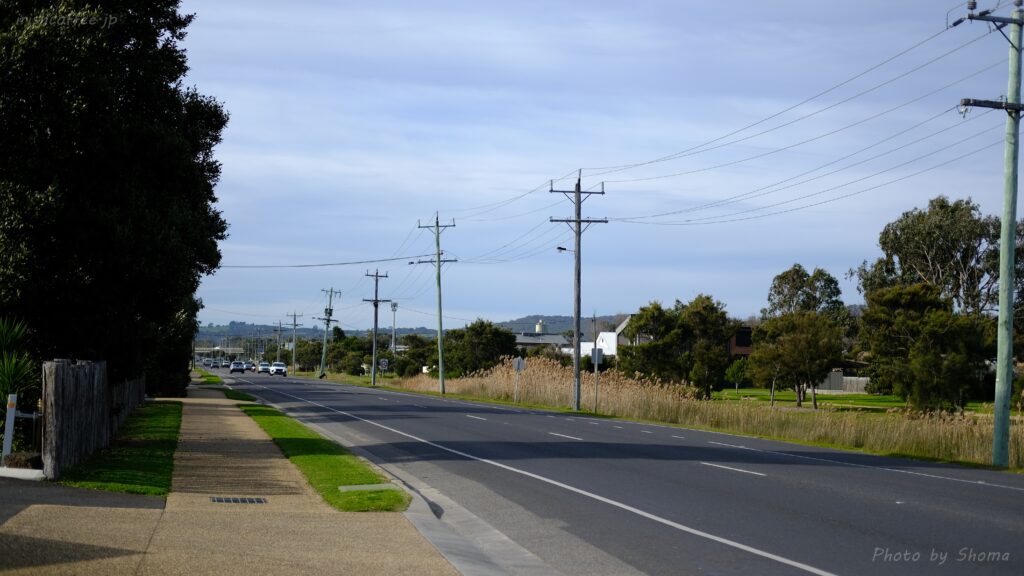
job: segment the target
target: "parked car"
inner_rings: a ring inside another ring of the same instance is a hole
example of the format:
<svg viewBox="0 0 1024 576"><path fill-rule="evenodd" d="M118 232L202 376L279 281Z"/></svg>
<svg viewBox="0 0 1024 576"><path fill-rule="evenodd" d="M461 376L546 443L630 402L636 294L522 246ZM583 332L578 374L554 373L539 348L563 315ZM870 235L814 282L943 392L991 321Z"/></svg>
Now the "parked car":
<svg viewBox="0 0 1024 576"><path fill-rule="evenodd" d="M245 373L245 368L244 363L239 361L235 361L230 364L230 373L235 373L236 371L241 373Z"/></svg>
<svg viewBox="0 0 1024 576"><path fill-rule="evenodd" d="M285 363L281 362L275 362L270 366L269 373L271 375L279 374L283 376L287 376L287 367Z"/></svg>
<svg viewBox="0 0 1024 576"><path fill-rule="evenodd" d="M260 362L258 366L258 373L266 373L270 374L270 370L271 366L268 362Z"/></svg>

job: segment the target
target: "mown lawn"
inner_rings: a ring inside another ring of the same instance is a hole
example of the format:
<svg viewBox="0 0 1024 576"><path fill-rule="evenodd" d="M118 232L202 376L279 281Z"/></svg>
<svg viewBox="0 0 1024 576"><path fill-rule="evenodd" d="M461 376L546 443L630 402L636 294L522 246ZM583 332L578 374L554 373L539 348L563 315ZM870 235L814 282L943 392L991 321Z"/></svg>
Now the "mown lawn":
<svg viewBox="0 0 1024 576"><path fill-rule="evenodd" d="M60 483L70 486L129 493L164 496L170 492L175 452L177 446L183 405L179 402L154 402L141 405L123 424L111 446L99 452L83 463L63 472Z"/></svg>

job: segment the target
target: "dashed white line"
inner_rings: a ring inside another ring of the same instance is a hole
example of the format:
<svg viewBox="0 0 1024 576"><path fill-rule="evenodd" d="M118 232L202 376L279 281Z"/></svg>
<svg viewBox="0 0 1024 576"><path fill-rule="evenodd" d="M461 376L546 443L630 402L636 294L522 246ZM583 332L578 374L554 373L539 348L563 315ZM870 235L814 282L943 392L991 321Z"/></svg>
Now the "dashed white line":
<svg viewBox="0 0 1024 576"><path fill-rule="evenodd" d="M646 430L640 430L641 433L650 434L654 433L653 432Z"/></svg>
<svg viewBox="0 0 1024 576"><path fill-rule="evenodd" d="M760 476L766 476L766 474L761 473L737 468L705 462L701 462L702 465L704 465L718 468L740 472Z"/></svg>
<svg viewBox="0 0 1024 576"><path fill-rule="evenodd" d="M614 425L613 424L613 428L619 429L623 429L623 427L622 426Z"/></svg>
<svg viewBox="0 0 1024 576"><path fill-rule="evenodd" d="M487 419L485 418L467 414L466 417L479 420L486 421Z"/></svg>
<svg viewBox="0 0 1024 576"><path fill-rule="evenodd" d="M584 439L576 437L557 433L552 432L548 432L549 435L551 435L565 438L580 441Z"/></svg>
<svg viewBox="0 0 1024 576"><path fill-rule="evenodd" d="M673 438L681 439L685 439L684 437L675 435L670 436Z"/></svg>

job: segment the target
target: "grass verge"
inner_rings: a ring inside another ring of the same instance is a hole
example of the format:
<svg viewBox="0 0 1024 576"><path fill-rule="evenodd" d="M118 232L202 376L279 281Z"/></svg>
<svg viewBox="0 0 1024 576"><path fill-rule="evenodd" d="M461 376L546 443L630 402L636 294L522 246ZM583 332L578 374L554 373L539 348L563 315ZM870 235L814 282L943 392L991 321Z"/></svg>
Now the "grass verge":
<svg viewBox="0 0 1024 576"><path fill-rule="evenodd" d="M215 385L222 384L223 382L222 378L203 369L197 369L198 373L199 373L204 385Z"/></svg>
<svg viewBox="0 0 1024 576"><path fill-rule="evenodd" d="M206 386L204 385L202 389L207 390L214 390L222 392L227 399L239 401L253 402L257 401L255 397L246 393L223 386Z"/></svg>
<svg viewBox="0 0 1024 576"><path fill-rule="evenodd" d="M102 450L84 462L64 472L60 481L63 485L119 492L163 496L170 492L174 459L181 421L182 405L178 402L155 402L141 405L123 424L111 446Z"/></svg>
<svg viewBox="0 0 1024 576"><path fill-rule="evenodd" d="M409 497L403 490L358 490L342 492L338 487L385 483L387 480L343 447L332 441L322 437L297 421L275 409L259 405L242 405L241 409L261 426L290 460L297 466L317 492L332 506L343 511L402 511L408 506Z"/></svg>

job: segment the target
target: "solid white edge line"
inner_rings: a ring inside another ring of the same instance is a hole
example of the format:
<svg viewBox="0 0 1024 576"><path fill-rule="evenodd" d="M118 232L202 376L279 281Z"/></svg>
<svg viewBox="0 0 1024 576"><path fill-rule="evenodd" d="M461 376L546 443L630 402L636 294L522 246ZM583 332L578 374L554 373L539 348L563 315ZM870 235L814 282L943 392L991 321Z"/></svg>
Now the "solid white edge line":
<svg viewBox="0 0 1024 576"><path fill-rule="evenodd" d="M750 546L690 527L631 506L540 475L491 460L446 447L385 425L315 402L277 390L261 386L272 391L377 427L450 453L528 477L635 514L666 526L771 560L820 576L837 576L836 574Z"/></svg>
<svg viewBox="0 0 1024 576"><path fill-rule="evenodd" d="M485 418L467 414L466 417L479 420L486 421L487 419Z"/></svg>
<svg viewBox="0 0 1024 576"><path fill-rule="evenodd" d="M767 474L736 468L722 465L706 462L701 461L700 464L704 465L724 469L734 471L755 475L764 477Z"/></svg>
<svg viewBox="0 0 1024 576"><path fill-rule="evenodd" d="M552 432L548 432L549 435L551 435L569 439L580 441L584 439L576 437L557 433Z"/></svg>

